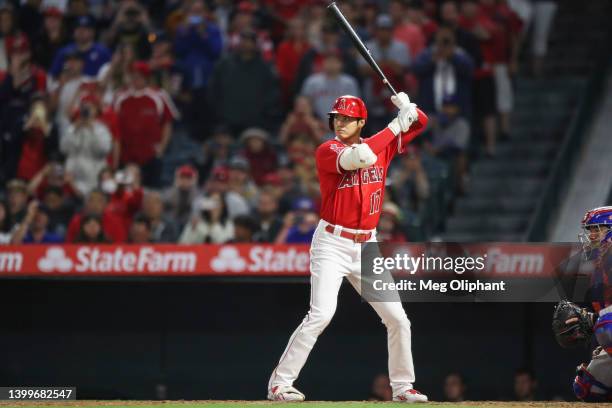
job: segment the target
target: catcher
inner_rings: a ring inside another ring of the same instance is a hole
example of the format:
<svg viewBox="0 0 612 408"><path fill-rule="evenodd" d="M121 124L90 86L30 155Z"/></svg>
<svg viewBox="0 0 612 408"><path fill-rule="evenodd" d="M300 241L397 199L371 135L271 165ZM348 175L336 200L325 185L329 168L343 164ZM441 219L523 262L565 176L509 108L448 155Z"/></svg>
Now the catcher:
<svg viewBox="0 0 612 408"><path fill-rule="evenodd" d="M568 301L561 301L555 308L552 326L557 342L564 348L570 348L582 345L588 345L594 333L598 346L593 352L591 361L588 365L583 363L577 367L576 376L573 383L573 390L578 399L588 402L612 402L612 206L597 208L587 211L582 221L583 233L579 235L588 259L594 261L595 267L591 280L591 290L594 301L592 305L594 312L588 310Z"/></svg>

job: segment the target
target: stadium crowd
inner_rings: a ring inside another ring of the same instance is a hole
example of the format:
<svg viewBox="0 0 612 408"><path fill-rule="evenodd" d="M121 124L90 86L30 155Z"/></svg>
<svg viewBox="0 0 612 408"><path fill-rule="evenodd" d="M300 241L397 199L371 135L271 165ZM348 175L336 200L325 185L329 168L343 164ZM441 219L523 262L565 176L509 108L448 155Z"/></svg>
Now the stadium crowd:
<svg viewBox="0 0 612 408"><path fill-rule="evenodd" d="M318 220L318 185L314 160L315 148L330 136L327 113L337 95L351 94L363 97L369 110L368 134L382 129L395 115L388 92L326 11L326 2L318 0L120 0L14 0L0 5L0 243L122 243L171 242L186 243L263 242L292 243L309 242ZM432 174L451 171L450 191L457 196L465 191L469 156L495 154L496 138L508 136L512 106L512 79L518 72L519 50L533 24L533 71L538 74L546 48L546 37L556 5L554 1L502 0L345 0L339 5L395 87L406 91L431 116L428 133L393 163L379 227L379 239L398 241L416 239L403 227L409 220L424 216L433 198ZM167 168L173 137L182 132L202 146L191 162ZM175 174L171 185L163 185L163 172Z"/></svg>

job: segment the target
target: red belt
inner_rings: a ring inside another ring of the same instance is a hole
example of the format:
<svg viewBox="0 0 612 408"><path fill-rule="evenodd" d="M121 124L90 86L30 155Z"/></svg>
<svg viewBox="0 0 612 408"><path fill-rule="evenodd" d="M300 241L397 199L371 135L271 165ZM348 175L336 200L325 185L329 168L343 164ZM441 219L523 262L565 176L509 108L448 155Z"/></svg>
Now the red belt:
<svg viewBox="0 0 612 408"><path fill-rule="evenodd" d="M344 238L351 240L357 243L365 242L371 238L373 232L363 233L352 233L341 229L340 233L339 235ZM325 231L334 234L334 226L330 225L325 226Z"/></svg>

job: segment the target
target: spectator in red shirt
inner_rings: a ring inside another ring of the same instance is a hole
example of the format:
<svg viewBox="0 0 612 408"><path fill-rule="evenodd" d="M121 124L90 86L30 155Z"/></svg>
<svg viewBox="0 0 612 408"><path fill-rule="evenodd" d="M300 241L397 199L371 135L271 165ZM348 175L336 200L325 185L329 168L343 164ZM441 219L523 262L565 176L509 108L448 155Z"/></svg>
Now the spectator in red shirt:
<svg viewBox="0 0 612 408"><path fill-rule="evenodd" d="M513 105L513 93L511 80L511 76L516 74L518 70L519 44L519 39L522 29L522 23L518 15L507 6L504 1L486 0L481 0L480 4L482 12L498 25L499 29L496 30L492 38L495 43L495 52L492 56L493 70L497 95L496 102L497 110L500 116L500 133L503 138L508 138L510 130L510 115Z"/></svg>
<svg viewBox="0 0 612 408"><path fill-rule="evenodd" d="M143 190L140 184L140 176L135 172L139 171L128 165L124 170L116 172L114 178L116 183L116 187L110 196L108 207L110 211L120 218L127 234L129 230L134 215L141 210L143 197Z"/></svg>
<svg viewBox="0 0 612 408"><path fill-rule="evenodd" d="M433 20L426 14L423 0L412 0L408 3L407 12L407 19L421 28L421 30L425 37L426 43L430 43L433 39L433 37L436 32L438 28L438 24Z"/></svg>
<svg viewBox="0 0 612 408"><path fill-rule="evenodd" d="M76 242L76 238L78 237L85 218L89 216L94 216L99 217L102 225L102 230L110 242L119 243L125 242L127 237L127 232L120 218L108 209L108 199L102 190L93 190L88 196L83 209L80 213L75 214L71 219L66 236L66 242Z"/></svg>
<svg viewBox="0 0 612 408"><path fill-rule="evenodd" d="M161 159L170 141L172 130L172 120L178 117L178 112L165 92L160 90L154 89L149 86L150 69L146 62L135 62L132 67L131 88L118 94L114 106L117 113L121 148L121 163L134 162L140 166L144 177L144 185L155 188L160 187L162 164Z"/></svg>
<svg viewBox="0 0 612 408"><path fill-rule="evenodd" d="M421 27L408 19L406 15L406 9L407 9L405 1L399 0L392 0L389 5L389 14L392 18L394 27L393 33L393 37L397 40L405 44L411 55L412 59L415 59L426 46L426 39Z"/></svg>
<svg viewBox="0 0 612 408"><path fill-rule="evenodd" d="M281 83L282 98L286 106L288 106L292 97L292 86L295 79L300 62L305 53L309 50L310 46L306 39L304 22L300 19L294 19L289 24L289 29L287 32L287 39L280 43L277 50L276 63Z"/></svg>
<svg viewBox="0 0 612 408"><path fill-rule="evenodd" d="M481 123L485 139L485 151L488 156L493 156L495 152L497 131L496 122L496 91L492 66L494 62L494 57L496 44L493 38L495 34L499 29L498 25L479 9L478 0L464 0L461 5L461 15L459 19L459 26L473 34L479 41L482 57L482 64L476 68L473 95L475 121Z"/></svg>
<svg viewBox="0 0 612 408"><path fill-rule="evenodd" d="M7 38L5 42L6 50L9 60L9 70L0 83L0 132L3 136L0 142L0 181L6 181L16 176L23 143L22 135L24 124L24 118L28 115L33 97L46 91L46 73L31 63L31 56L28 39L22 35Z"/></svg>

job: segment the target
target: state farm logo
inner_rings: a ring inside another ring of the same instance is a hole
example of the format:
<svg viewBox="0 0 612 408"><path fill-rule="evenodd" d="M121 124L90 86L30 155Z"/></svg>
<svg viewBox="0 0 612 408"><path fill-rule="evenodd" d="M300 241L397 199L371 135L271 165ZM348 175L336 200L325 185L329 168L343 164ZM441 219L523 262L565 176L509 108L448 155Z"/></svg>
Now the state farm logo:
<svg viewBox="0 0 612 408"><path fill-rule="evenodd" d="M51 247L47 249L45 256L38 261L38 268L43 272L52 272L56 271L63 272L68 272L72 269L73 264L72 260L66 256L63 248L59 247Z"/></svg>
<svg viewBox="0 0 612 408"><path fill-rule="evenodd" d="M18 252L0 252L0 272L20 272L23 264L23 255Z"/></svg>
<svg viewBox="0 0 612 408"><path fill-rule="evenodd" d="M61 247L52 247L48 248L45 256L38 261L38 268L43 272L49 273L53 272L102 273L192 273L196 271L197 257L193 251L157 251L153 247L127 248L117 248L91 247L85 246L78 249L74 257L69 257Z"/></svg>
<svg viewBox="0 0 612 408"><path fill-rule="evenodd" d="M271 246L260 246L256 245L249 248L248 253L246 257L242 257L237 247L231 246L225 246L221 247L217 256L213 257L210 262L211 269L215 272L222 273L226 272L283 273L308 273L309 269L309 257L308 250L299 251L292 247L285 249L281 249Z"/></svg>
<svg viewBox="0 0 612 408"><path fill-rule="evenodd" d="M211 261L211 266L214 272L223 272L228 271L239 272L244 271L246 266L246 262L240 255L238 250L234 247L223 247L219 252L218 256L213 258Z"/></svg>

